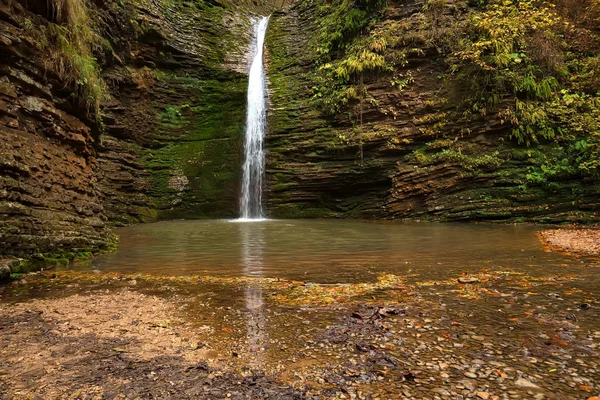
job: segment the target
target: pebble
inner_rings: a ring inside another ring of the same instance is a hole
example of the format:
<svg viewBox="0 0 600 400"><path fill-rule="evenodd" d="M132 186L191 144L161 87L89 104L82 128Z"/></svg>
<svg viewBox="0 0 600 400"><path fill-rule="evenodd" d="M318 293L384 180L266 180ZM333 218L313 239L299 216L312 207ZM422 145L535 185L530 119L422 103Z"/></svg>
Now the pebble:
<svg viewBox="0 0 600 400"><path fill-rule="evenodd" d="M540 389L540 387L528 380L523 378L518 378L514 383L515 386L526 388Z"/></svg>

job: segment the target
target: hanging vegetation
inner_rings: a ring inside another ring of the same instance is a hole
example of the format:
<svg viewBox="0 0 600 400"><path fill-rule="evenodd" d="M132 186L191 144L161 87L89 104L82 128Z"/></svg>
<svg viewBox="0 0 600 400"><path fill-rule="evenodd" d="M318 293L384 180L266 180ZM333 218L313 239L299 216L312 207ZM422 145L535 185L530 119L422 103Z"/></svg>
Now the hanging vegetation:
<svg viewBox="0 0 600 400"><path fill-rule="evenodd" d="M24 19L23 24L30 35L35 39L35 43L38 49L46 53L45 69L52 71L73 90L72 94L77 103L87 111L97 115L101 101L107 98L107 89L104 81L95 55L111 45L98 34L98 19L91 16L91 10L86 0L51 0L47 4L50 23L44 24L32 19Z"/></svg>

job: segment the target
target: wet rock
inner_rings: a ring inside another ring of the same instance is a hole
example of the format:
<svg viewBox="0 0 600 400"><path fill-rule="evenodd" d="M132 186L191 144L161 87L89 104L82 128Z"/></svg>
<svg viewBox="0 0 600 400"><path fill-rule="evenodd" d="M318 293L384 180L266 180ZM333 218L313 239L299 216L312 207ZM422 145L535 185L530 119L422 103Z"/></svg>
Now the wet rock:
<svg viewBox="0 0 600 400"><path fill-rule="evenodd" d="M363 320L363 316L357 312L353 312L351 315L351 317L359 320Z"/></svg>
<svg viewBox="0 0 600 400"><path fill-rule="evenodd" d="M451 396L451 392L444 388L435 388L431 390L433 391L431 392L438 394L443 397L446 398L450 398Z"/></svg>
<svg viewBox="0 0 600 400"><path fill-rule="evenodd" d="M0 260L0 281L5 280L9 278L12 271L10 266L10 262L7 260Z"/></svg>
<svg viewBox="0 0 600 400"><path fill-rule="evenodd" d="M526 388L536 389L540 389L540 387L532 382L524 378L520 377L514 383L514 385L519 387Z"/></svg>

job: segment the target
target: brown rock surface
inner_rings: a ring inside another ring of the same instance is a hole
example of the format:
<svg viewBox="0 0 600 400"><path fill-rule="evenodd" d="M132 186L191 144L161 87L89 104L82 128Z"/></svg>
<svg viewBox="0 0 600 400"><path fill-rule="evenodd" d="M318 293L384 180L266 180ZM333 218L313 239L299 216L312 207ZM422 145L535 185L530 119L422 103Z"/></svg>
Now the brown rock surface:
<svg viewBox="0 0 600 400"><path fill-rule="evenodd" d="M333 116L325 116L315 104L313 88L319 85L315 31L319 33L319 16L316 11L298 7L272 17L267 40L270 57L270 101L267 171L269 186L269 208L275 216L327 216L361 218L414 218L434 220L509 220L547 222L589 222L599 220L598 180L591 177L559 175L544 182L531 182L527 177L548 159L561 157L554 145L544 142L526 149L510 138L511 128L493 116L465 120L457 110L461 100L461 92L454 87L445 59L438 49L418 37L429 37L433 34L420 2L389 1L384 14L375 25L374 30L401 22L407 31L407 45L394 50L406 52L406 64L396 64L391 73L378 72L364 75L364 84L369 98L362 103L360 123L357 115L359 107L350 106ZM451 27L459 26L468 11L467 1L448 4L444 18ZM411 81L401 91L391 83L393 76L411 77Z"/></svg>
<svg viewBox="0 0 600 400"><path fill-rule="evenodd" d="M15 9L10 9L5 5L0 6L0 34L5 40L1 43L3 56L0 61L0 130L1 134L0 155L0 254L26 256L36 253L60 253L73 250L97 250L107 245L110 240L97 180L97 156L96 147L97 133L89 122L76 116L69 107L55 76L43 76L49 72L40 68L34 50L27 41L22 39L22 31L11 15L15 10L21 10L16 3Z"/></svg>
<svg viewBox="0 0 600 400"><path fill-rule="evenodd" d="M0 5L0 181L0 255L28 257L36 253L59 255L72 251L94 251L106 247L112 239L108 226L155 220L169 213L185 216L200 216L235 213L237 201L238 144L243 120L245 57L250 37L250 26L247 8L216 2L198 3L206 12L161 1L121 5L109 1L92 10L111 49L96 54L112 97L101 104L101 119L96 120L73 101L74 88L66 84L44 59L44 50L28 30L32 22L47 27L52 22L43 3L14 1ZM213 117L211 105L223 102L223 109L236 111ZM170 185L174 179L187 185ZM213 169L224 173L214 178ZM271 7L262 1L256 7ZM233 79L236 86L226 86Z"/></svg>

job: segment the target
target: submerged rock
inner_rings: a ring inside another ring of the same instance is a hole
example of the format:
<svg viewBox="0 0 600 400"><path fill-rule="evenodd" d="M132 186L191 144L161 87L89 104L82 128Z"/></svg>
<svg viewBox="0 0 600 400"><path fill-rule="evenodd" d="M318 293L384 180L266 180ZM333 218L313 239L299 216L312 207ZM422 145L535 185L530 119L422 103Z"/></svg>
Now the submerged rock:
<svg viewBox="0 0 600 400"><path fill-rule="evenodd" d="M475 277L460 277L456 280L460 283L463 284L468 284L475 283L479 282L479 279Z"/></svg>
<svg viewBox="0 0 600 400"><path fill-rule="evenodd" d="M514 383L515 386L526 388L536 389L540 389L540 387L532 382L524 378L518 378Z"/></svg>
<svg viewBox="0 0 600 400"><path fill-rule="evenodd" d="M5 280L7 280L10 276L12 271L11 268L10 264L10 260L0 260L0 281Z"/></svg>

